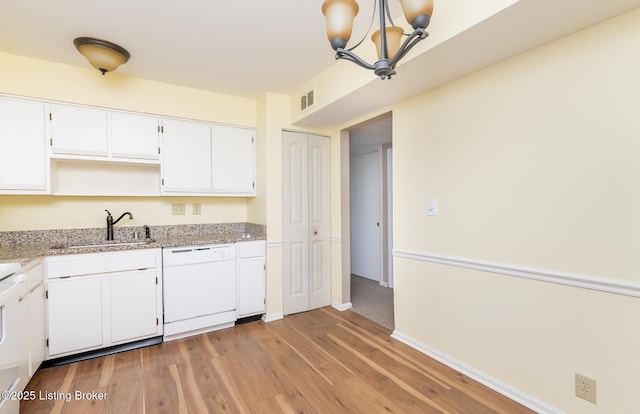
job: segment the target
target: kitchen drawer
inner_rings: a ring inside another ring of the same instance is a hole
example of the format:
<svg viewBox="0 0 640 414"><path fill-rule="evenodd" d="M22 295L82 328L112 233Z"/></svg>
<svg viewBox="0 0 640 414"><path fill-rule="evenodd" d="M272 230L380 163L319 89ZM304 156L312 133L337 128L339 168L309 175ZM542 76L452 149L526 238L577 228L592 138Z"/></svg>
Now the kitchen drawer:
<svg viewBox="0 0 640 414"><path fill-rule="evenodd" d="M253 241L251 242L239 242L237 245L237 254L239 259L253 257L260 257L265 256L266 252L266 245L265 241Z"/></svg>
<svg viewBox="0 0 640 414"><path fill-rule="evenodd" d="M159 249L144 249L144 250L121 252L113 252L82 254L76 254L61 256L51 256L47 258L47 275L48 279L72 276L98 274L160 267L159 256Z"/></svg>

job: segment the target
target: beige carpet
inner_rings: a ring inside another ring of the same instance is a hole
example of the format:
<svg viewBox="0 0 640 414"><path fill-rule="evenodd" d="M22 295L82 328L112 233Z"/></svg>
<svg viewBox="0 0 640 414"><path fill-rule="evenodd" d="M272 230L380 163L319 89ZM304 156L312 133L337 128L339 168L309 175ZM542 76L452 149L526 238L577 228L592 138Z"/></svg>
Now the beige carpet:
<svg viewBox="0 0 640 414"><path fill-rule="evenodd" d="M351 279L351 302L353 307L353 311L389 329L394 330L393 289L380 286L378 282L352 274Z"/></svg>

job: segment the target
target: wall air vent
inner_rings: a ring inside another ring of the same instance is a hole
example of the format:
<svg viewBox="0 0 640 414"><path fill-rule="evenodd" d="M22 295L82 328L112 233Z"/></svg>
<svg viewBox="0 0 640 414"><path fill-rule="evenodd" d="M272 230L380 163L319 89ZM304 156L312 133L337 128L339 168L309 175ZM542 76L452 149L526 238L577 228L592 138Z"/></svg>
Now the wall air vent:
<svg viewBox="0 0 640 414"><path fill-rule="evenodd" d="M316 93L315 92L315 86L313 89L309 91L305 94L300 97L300 111L304 111L314 106L315 104Z"/></svg>

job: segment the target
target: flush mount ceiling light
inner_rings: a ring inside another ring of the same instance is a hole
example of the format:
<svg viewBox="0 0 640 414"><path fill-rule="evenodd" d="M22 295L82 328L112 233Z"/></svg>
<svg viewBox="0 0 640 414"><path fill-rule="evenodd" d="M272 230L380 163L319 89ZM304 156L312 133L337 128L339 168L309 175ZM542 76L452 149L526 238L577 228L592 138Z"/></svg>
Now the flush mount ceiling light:
<svg viewBox="0 0 640 414"><path fill-rule="evenodd" d="M74 44L79 52L87 59L92 66L101 71L103 75L107 72L111 72L115 70L122 64L126 63L130 59L130 54L127 50L120 46L111 42L99 39L87 37L79 37L74 40Z"/></svg>
<svg viewBox="0 0 640 414"><path fill-rule="evenodd" d="M389 12L388 0L374 0L374 9L370 27L365 36L369 33L373 24L377 6L381 28L372 34L371 38L376 46L379 60L372 64L368 63L351 51L359 46L364 38L352 48L345 49L351 35L354 19L359 10L358 3L354 0L325 0L322 6L322 11L326 20L327 34L332 47L336 52L336 59L343 59L351 61L367 69L371 70L382 79L389 79L396 74L395 66L415 44L426 38L429 34L424 30L429 25L433 10L433 0L400 0L405 18L414 29L411 34L405 35L402 28L395 26ZM404 34L407 38L400 44ZM388 18L390 26L385 23Z"/></svg>

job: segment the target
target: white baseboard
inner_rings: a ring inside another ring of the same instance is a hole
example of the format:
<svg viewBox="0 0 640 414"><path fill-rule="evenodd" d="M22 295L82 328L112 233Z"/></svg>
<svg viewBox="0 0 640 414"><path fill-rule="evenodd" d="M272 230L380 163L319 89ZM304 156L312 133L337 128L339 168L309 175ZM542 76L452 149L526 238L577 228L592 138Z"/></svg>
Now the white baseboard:
<svg viewBox="0 0 640 414"><path fill-rule="evenodd" d="M336 303L334 302L330 305L334 308L342 312L352 308L352 304L353 303L349 302L342 304Z"/></svg>
<svg viewBox="0 0 640 414"><path fill-rule="evenodd" d="M278 320L283 319L284 315L281 311L280 313L268 314L270 315L265 314L262 318L262 320L266 323L267 323Z"/></svg>
<svg viewBox="0 0 640 414"><path fill-rule="evenodd" d="M393 338L446 365L503 395L510 399L519 403L540 414L565 414L567 413L519 390L474 368L454 359L447 355L435 350L408 336L394 329L392 336Z"/></svg>

